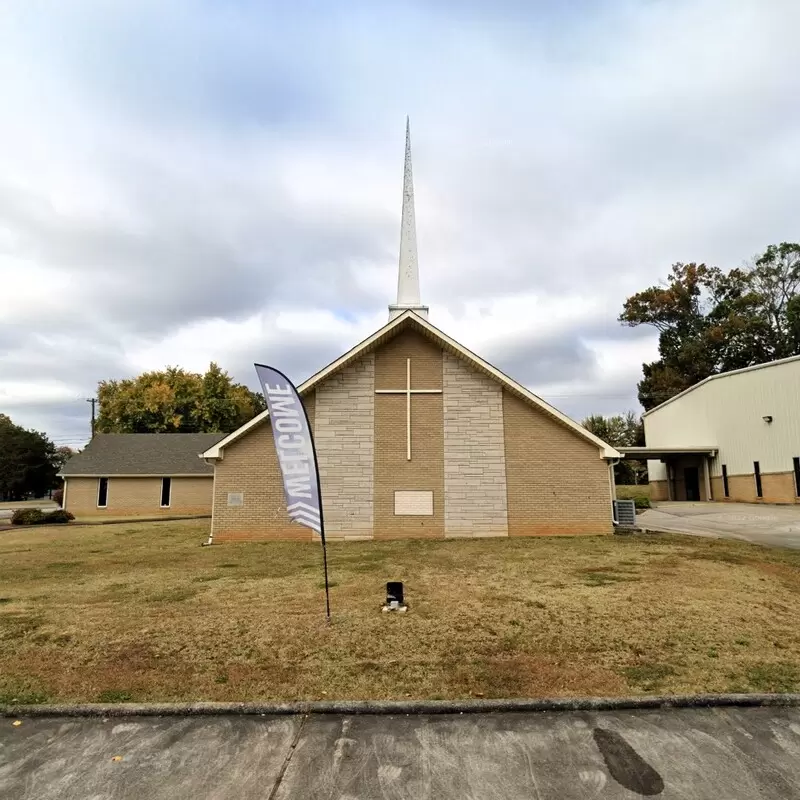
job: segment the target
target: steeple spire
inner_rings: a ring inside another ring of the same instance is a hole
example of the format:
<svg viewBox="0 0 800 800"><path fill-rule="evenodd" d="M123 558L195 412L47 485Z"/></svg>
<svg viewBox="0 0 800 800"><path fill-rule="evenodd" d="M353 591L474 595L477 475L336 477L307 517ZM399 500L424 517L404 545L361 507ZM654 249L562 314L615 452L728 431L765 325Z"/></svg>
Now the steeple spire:
<svg viewBox="0 0 800 800"><path fill-rule="evenodd" d="M402 211L397 303L389 306L389 320L393 319L407 310L412 310L424 318L428 317L428 307L421 304L418 265L411 151L410 124L407 116L406 125L406 133Z"/></svg>

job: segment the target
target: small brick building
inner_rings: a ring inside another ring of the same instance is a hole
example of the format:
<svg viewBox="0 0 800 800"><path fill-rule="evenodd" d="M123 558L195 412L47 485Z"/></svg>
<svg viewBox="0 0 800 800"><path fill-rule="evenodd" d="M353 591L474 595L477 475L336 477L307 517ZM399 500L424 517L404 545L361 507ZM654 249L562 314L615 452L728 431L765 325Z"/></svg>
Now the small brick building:
<svg viewBox="0 0 800 800"><path fill-rule="evenodd" d="M171 433L167 434L97 434L84 450L67 461L60 474L64 479L63 507L77 516L153 516L210 514L212 505L213 468L198 457L198 453L220 440L224 433L198 434Z"/></svg>

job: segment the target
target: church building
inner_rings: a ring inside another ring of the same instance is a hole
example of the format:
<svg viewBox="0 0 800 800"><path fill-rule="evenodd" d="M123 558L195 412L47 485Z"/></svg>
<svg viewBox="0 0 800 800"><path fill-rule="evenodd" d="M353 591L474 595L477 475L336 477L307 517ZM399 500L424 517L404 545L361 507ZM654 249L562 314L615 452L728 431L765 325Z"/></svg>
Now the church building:
<svg viewBox="0 0 800 800"><path fill-rule="evenodd" d="M316 442L326 535L330 539L359 540L378 539L602 534L612 532L613 463L620 453L430 323L420 299L410 142L407 128L397 303L389 306L389 323L298 386ZM214 469L211 542L271 539L310 539L317 534L289 520L268 412L262 413L200 454Z"/></svg>

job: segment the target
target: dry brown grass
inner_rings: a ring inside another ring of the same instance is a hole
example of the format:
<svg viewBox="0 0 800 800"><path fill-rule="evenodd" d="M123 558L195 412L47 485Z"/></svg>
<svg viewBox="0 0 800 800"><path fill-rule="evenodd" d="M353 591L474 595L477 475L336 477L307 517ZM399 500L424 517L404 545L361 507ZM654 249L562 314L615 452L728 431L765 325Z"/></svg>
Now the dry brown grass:
<svg viewBox="0 0 800 800"><path fill-rule="evenodd" d="M664 692L755 690L791 691L800 688L800 626L796 623L800 592L800 552L765 549L738 542L674 536L336 543L329 547L334 618L330 626L324 621L320 546L308 543L232 544L203 548L208 523L188 521L92 527L11 530L0 533L0 701L224 700L346 698L429 698L594 695ZM411 609L407 615L380 614L385 580L404 579Z"/></svg>

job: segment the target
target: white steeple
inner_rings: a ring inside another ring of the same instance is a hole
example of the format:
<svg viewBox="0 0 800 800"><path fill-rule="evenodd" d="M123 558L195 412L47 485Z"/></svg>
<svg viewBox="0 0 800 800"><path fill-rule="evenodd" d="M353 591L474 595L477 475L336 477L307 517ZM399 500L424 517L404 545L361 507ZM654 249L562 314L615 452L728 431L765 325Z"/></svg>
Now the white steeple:
<svg viewBox="0 0 800 800"><path fill-rule="evenodd" d="M428 307L421 304L418 265L413 186L411 151L410 124L407 116L401 230L397 300L396 304L389 305L389 320L393 319L407 310L412 310L424 318L428 318Z"/></svg>

